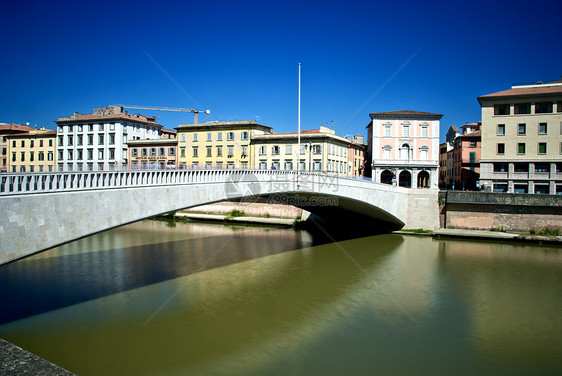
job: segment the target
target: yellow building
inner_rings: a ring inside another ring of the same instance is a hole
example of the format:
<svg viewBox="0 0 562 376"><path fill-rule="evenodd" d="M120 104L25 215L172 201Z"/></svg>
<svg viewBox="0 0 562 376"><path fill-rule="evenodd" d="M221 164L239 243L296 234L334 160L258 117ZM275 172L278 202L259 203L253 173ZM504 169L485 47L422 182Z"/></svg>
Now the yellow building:
<svg viewBox="0 0 562 376"><path fill-rule="evenodd" d="M298 133L277 133L257 136L252 139L252 145L255 167L259 169L284 170L324 172L346 176L353 175L355 171L354 166L356 149L358 154L357 159L363 161L363 158L359 156L359 151L364 150L364 146L355 140L351 140L335 135L335 131L329 128L321 126L320 129L301 130L301 143L299 152ZM357 161L357 172L361 166ZM350 159L350 149L353 154Z"/></svg>
<svg viewBox="0 0 562 376"><path fill-rule="evenodd" d="M26 133L35 129L26 125L0 123L0 147L1 153L0 172L8 172L8 147L7 140L11 135L18 134Z"/></svg>
<svg viewBox="0 0 562 376"><path fill-rule="evenodd" d="M32 130L26 133L15 135L7 136L8 156L8 172L50 172L55 171L57 157L55 153L55 149L56 131L48 130L42 128L38 130Z"/></svg>
<svg viewBox="0 0 562 376"><path fill-rule="evenodd" d="M258 124L253 120L248 121L212 122L179 125L176 129L178 133L178 162L179 168L196 169L254 169L253 156L250 146L250 142L254 137L271 133L271 127Z"/></svg>

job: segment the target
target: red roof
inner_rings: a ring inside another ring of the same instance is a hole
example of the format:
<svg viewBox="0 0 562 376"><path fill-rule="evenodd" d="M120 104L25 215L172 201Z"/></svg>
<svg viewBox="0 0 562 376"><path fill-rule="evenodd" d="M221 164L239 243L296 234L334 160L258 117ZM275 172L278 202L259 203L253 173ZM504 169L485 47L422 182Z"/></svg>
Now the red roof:
<svg viewBox="0 0 562 376"><path fill-rule="evenodd" d="M440 114L416 111L404 110L399 111L392 111L372 113L370 115L371 118L383 117L387 118L396 117L438 117L440 118L444 115Z"/></svg>
<svg viewBox="0 0 562 376"><path fill-rule="evenodd" d="M503 98L523 96L543 96L557 94L562 94L562 85L550 86L539 86L527 87L515 88L485 95L478 97L479 103L481 99L486 99Z"/></svg>
<svg viewBox="0 0 562 376"><path fill-rule="evenodd" d="M25 125L15 124L11 123L13 124L0 124L0 131L13 131L26 132L34 130L35 128Z"/></svg>

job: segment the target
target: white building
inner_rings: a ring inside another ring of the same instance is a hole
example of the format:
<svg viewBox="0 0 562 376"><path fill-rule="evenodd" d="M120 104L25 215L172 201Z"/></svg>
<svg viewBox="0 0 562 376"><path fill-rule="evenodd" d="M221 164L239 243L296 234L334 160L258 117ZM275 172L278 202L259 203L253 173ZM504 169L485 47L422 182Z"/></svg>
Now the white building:
<svg viewBox="0 0 562 376"><path fill-rule="evenodd" d="M439 144L439 131L441 114L413 111L389 111L389 112L370 113L371 121L368 126L368 161L371 165L371 174L373 181L382 183L398 185L409 188L438 188Z"/></svg>
<svg viewBox="0 0 562 376"><path fill-rule="evenodd" d="M57 157L59 171L96 171L120 169L127 165L127 142L131 140L150 139L161 139L162 126L156 123L155 117L129 114L122 107L112 106L103 108L95 108L93 114L84 114L76 113L67 117L61 117L56 121L57 127Z"/></svg>

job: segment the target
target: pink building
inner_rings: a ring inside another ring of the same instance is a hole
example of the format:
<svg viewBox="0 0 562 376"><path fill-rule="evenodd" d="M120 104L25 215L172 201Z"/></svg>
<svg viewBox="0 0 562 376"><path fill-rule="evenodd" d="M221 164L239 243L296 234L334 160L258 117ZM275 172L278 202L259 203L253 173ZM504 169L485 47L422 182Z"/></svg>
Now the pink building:
<svg viewBox="0 0 562 376"><path fill-rule="evenodd" d="M398 185L409 188L438 188L439 144L439 131L441 114L413 111L389 111L389 112L370 113L371 121L368 126L368 160L370 164L372 178L374 182Z"/></svg>
<svg viewBox="0 0 562 376"><path fill-rule="evenodd" d="M481 122L467 124L462 127L462 135L458 136L454 141L454 189L459 190L478 190L480 186L476 183L479 181L480 171L481 141Z"/></svg>

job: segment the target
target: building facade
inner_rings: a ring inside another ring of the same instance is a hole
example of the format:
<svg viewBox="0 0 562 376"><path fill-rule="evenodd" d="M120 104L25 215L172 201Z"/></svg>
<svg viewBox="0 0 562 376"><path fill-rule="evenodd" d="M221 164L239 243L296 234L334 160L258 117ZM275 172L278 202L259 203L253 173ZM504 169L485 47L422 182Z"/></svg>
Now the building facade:
<svg viewBox="0 0 562 376"><path fill-rule="evenodd" d="M25 133L15 134L7 137L7 145L8 163L7 170L10 172L50 172L55 171L56 161L55 147L56 131L42 128L38 130L34 129Z"/></svg>
<svg viewBox="0 0 562 376"><path fill-rule="evenodd" d="M482 153L480 162L481 172L480 180L482 189L497 192L531 193L542 194L562 194L562 81L519 85L513 85L511 89L478 97L482 110Z"/></svg>
<svg viewBox="0 0 562 376"><path fill-rule="evenodd" d="M432 113L413 111L389 111L389 112L370 113L371 121L367 127L370 156L369 160L372 180L380 183L393 184L409 188L438 188L439 147L439 124L443 115Z"/></svg>
<svg viewBox="0 0 562 376"><path fill-rule="evenodd" d="M481 151L481 122L468 124L462 127L462 134L457 137L454 141L453 159L454 177L454 190L479 190L480 163Z"/></svg>
<svg viewBox="0 0 562 376"><path fill-rule="evenodd" d="M360 160L364 154L365 147L362 143L362 137L351 140L335 135L335 130L322 126L318 129L302 130L300 134L300 149L297 132L287 133L276 133L257 136L253 138L251 143L254 157L254 164L257 169L264 169L294 171L306 171L323 172L345 176L350 176L354 174L355 159ZM358 162L357 172L361 167Z"/></svg>
<svg viewBox="0 0 562 376"><path fill-rule="evenodd" d="M178 163L177 158L177 139L169 138L162 138L164 139L150 140L137 140L128 142L128 161L130 169L175 169Z"/></svg>
<svg viewBox="0 0 562 376"><path fill-rule="evenodd" d="M102 108L94 108L94 114L84 114L76 113L67 117L61 117L56 121L57 127L57 166L59 171L96 171L120 169L128 165L128 159L127 143L132 140L151 139L160 139L162 126L156 123L155 117L128 114L122 107L109 106Z"/></svg>
<svg viewBox="0 0 562 376"><path fill-rule="evenodd" d="M177 129L178 139L178 167L184 169L251 169L255 168L253 163L254 159L250 145L252 139L257 136L271 133L271 127L259 124L254 120L247 121L212 122L178 125Z"/></svg>
<svg viewBox="0 0 562 376"><path fill-rule="evenodd" d="M9 159L8 154L8 147L7 138L12 135L26 133L35 129L26 125L14 124L0 123L0 153L1 158L0 169L0 173L9 171L8 168L8 163Z"/></svg>

